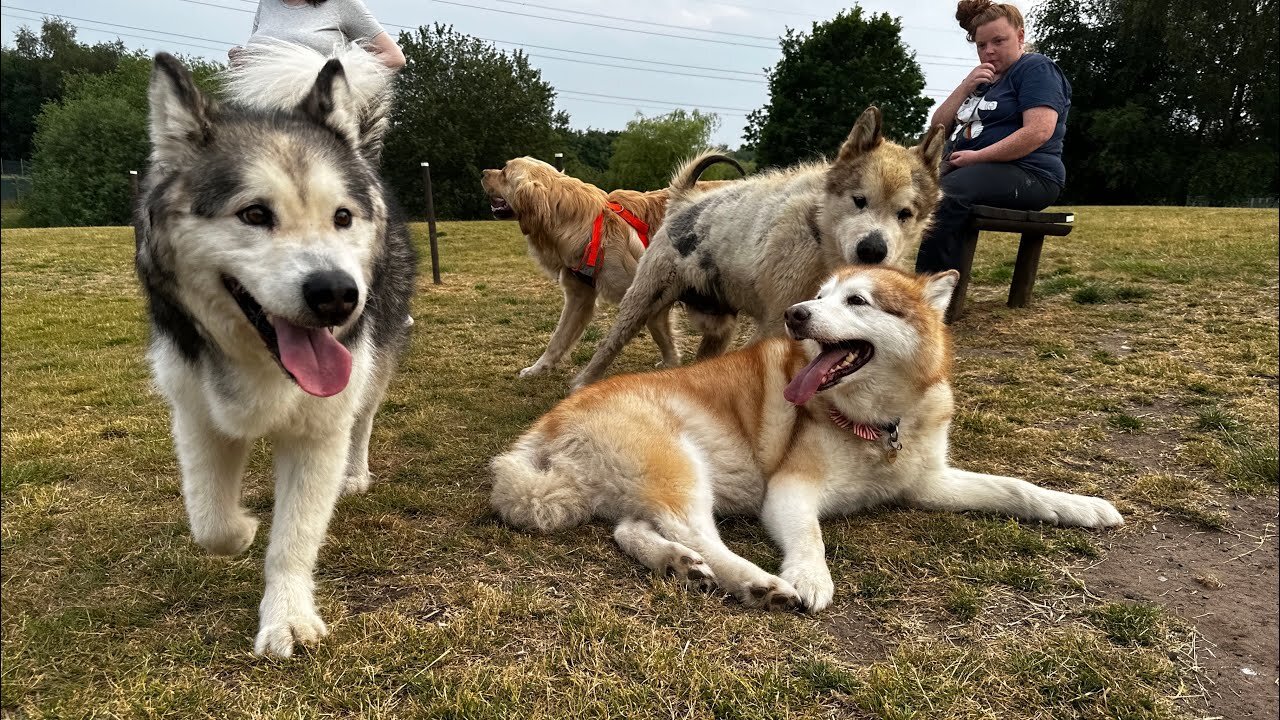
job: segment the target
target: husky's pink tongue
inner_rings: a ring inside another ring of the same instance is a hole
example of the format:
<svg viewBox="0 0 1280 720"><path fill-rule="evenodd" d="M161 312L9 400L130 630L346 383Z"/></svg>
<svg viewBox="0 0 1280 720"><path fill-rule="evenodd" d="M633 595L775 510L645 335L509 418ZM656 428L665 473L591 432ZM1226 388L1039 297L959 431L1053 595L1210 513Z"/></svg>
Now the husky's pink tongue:
<svg viewBox="0 0 1280 720"><path fill-rule="evenodd" d="M349 382L352 366L351 354L333 335L327 328L311 328L297 326L280 317L272 317L271 321L277 336L281 362L304 391L317 397L329 397L342 391Z"/></svg>
<svg viewBox="0 0 1280 720"><path fill-rule="evenodd" d="M784 398L795 405L802 405L812 398L820 386L825 375L849 353L845 350L833 349L822 353L804 368L800 372L784 389Z"/></svg>

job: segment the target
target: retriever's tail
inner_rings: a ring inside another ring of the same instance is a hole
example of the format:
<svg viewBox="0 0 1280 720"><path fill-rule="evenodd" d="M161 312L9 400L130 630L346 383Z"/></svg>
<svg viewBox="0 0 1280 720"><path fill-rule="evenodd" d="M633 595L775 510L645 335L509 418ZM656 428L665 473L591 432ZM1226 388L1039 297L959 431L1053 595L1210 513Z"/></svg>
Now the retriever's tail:
<svg viewBox="0 0 1280 720"><path fill-rule="evenodd" d="M733 158L715 151L708 151L698 155L684 163L674 174L669 184L669 188L673 196L684 193L694 188L702 173L714 165L723 163L733 166L741 175L745 176L746 172L738 162Z"/></svg>
<svg viewBox="0 0 1280 720"><path fill-rule="evenodd" d="M394 72L357 43L338 45L328 56L303 45L275 40L250 43L246 46L223 75L227 98L236 104L263 110L285 110L297 107L312 89L322 68L331 59L339 60L351 92L352 111L359 120L360 150L376 164L380 154L384 135L388 129Z"/></svg>
<svg viewBox="0 0 1280 720"><path fill-rule="evenodd" d="M576 479L561 472L554 467L546 467L534 460L537 450L521 445L492 459L491 466L494 481L491 496L491 505L506 522L520 529L547 532L570 528L586 522L591 516L591 504L588 496Z"/></svg>

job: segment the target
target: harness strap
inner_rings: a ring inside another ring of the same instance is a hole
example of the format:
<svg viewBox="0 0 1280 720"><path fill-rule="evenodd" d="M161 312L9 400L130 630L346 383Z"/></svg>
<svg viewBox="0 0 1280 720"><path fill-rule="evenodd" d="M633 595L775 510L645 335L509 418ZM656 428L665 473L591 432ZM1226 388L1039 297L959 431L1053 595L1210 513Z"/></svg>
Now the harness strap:
<svg viewBox="0 0 1280 720"><path fill-rule="evenodd" d="M572 271L590 285L594 286L594 277L602 246L602 229L605 210L594 219L590 240L586 247L580 265ZM611 201L607 203L607 210L614 212L637 232L643 247L647 249L649 242L649 225L618 203Z"/></svg>

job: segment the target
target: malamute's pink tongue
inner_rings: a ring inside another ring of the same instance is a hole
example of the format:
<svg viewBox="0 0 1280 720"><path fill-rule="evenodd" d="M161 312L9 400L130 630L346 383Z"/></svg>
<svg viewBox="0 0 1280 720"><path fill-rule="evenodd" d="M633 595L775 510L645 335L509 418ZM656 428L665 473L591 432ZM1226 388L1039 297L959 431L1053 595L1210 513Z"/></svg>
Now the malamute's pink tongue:
<svg viewBox="0 0 1280 720"><path fill-rule="evenodd" d="M846 350L834 349L822 353L804 368L800 372L784 389L784 398L795 405L802 405L812 398L817 391L825 375L848 354Z"/></svg>
<svg viewBox="0 0 1280 720"><path fill-rule="evenodd" d="M272 317L271 321L277 336L281 362L304 391L317 397L329 397L342 391L349 382L352 366L351 354L333 335L327 328L311 328L297 326L280 317Z"/></svg>

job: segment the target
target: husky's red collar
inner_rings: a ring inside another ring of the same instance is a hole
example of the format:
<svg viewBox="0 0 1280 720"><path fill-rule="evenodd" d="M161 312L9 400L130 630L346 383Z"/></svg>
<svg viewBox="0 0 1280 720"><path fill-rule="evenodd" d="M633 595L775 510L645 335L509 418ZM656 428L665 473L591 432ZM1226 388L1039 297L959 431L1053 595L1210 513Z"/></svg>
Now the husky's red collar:
<svg viewBox="0 0 1280 720"><path fill-rule="evenodd" d="M591 238L584 251L582 260L577 267L573 269L573 273L589 285L594 286L594 278L602 243L602 229L605 212L610 211L615 213L636 231L643 246L647 249L649 242L649 225L617 202L609 201L606 205L606 210L602 210L593 223Z"/></svg>

